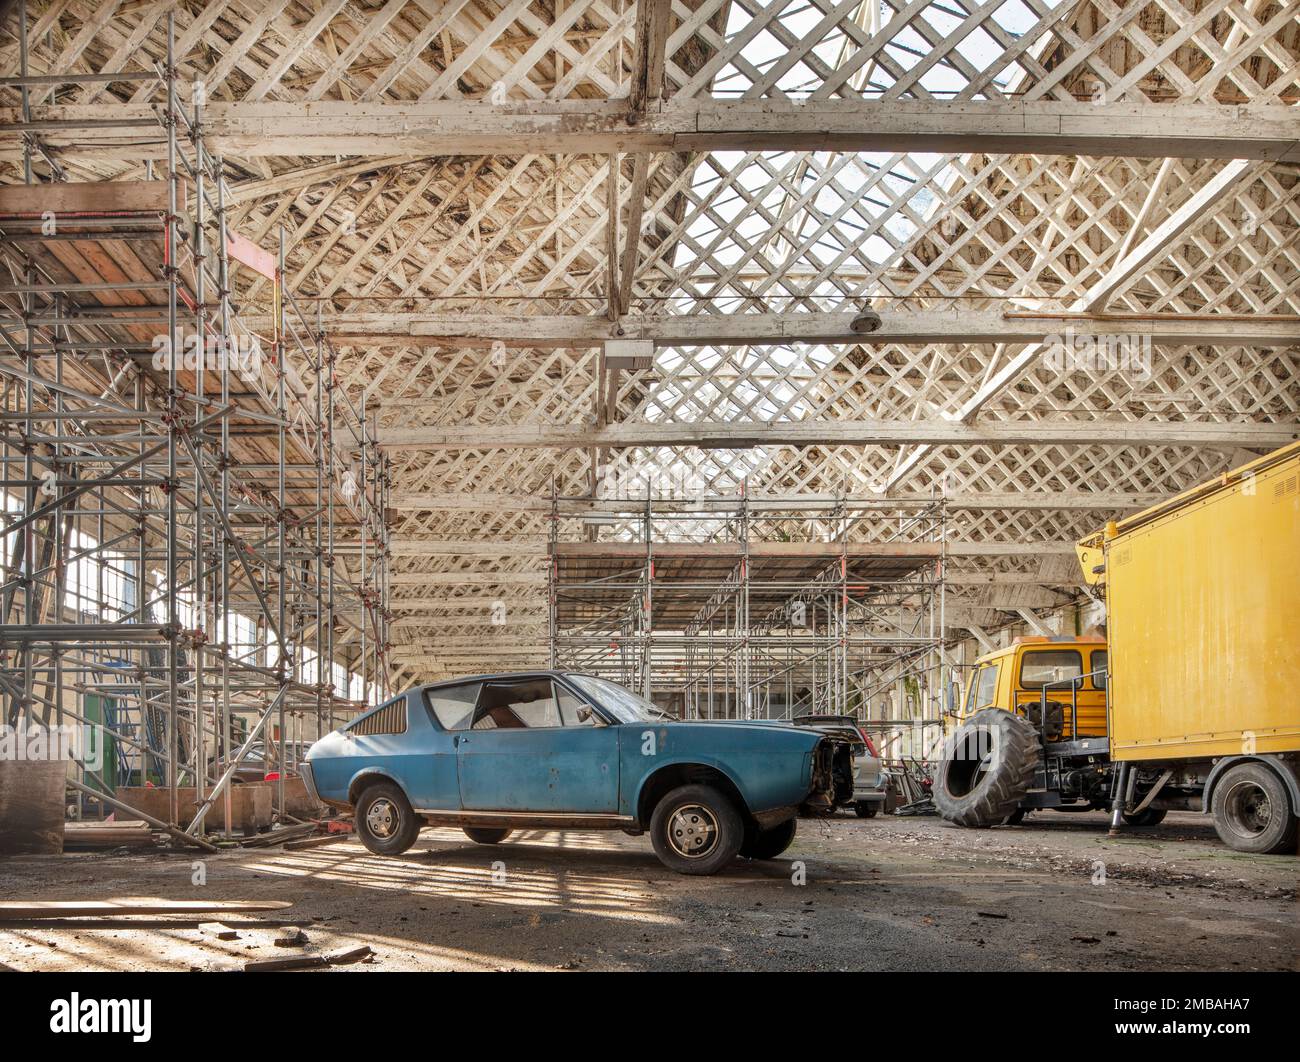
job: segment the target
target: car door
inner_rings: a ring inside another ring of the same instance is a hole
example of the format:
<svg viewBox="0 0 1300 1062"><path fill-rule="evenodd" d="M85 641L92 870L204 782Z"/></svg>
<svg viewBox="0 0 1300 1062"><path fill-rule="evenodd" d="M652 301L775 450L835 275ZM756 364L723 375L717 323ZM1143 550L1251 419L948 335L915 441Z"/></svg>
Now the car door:
<svg viewBox="0 0 1300 1062"><path fill-rule="evenodd" d="M458 777L457 746L460 736L468 730L472 720L482 683L474 682L456 685L431 687L424 690L424 700L436 729L435 735L426 748L423 764L421 802L415 805L419 810L456 811L460 806Z"/></svg>
<svg viewBox="0 0 1300 1062"><path fill-rule="evenodd" d="M599 814L618 813L618 727L605 725L566 687L544 676L484 682L471 727L457 735L457 761L461 803L464 810Z"/></svg>

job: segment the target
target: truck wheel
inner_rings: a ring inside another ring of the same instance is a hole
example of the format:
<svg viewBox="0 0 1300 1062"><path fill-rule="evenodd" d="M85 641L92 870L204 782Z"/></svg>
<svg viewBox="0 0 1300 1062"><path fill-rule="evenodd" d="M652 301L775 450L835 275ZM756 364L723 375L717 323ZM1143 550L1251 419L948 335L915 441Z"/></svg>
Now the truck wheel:
<svg viewBox="0 0 1300 1062"><path fill-rule="evenodd" d="M1018 808L1003 820L1003 825L1012 826L1020 825L1024 820L1028 813L1026 809Z"/></svg>
<svg viewBox="0 0 1300 1062"><path fill-rule="evenodd" d="M381 782L365 787L355 805L354 822L356 831L364 846L374 854L393 856L402 854L414 844L421 826L402 790L393 783Z"/></svg>
<svg viewBox="0 0 1300 1062"><path fill-rule="evenodd" d="M932 791L936 809L942 818L957 825L981 828L999 825L1015 812L1032 784L1040 753L1040 742L1036 730L1026 719L1001 709L985 709L974 714L956 731L946 745L934 775Z"/></svg>
<svg viewBox="0 0 1300 1062"><path fill-rule="evenodd" d="M1297 821L1291 809L1288 791L1281 779L1269 768L1260 763L1248 762L1229 768L1218 782L1213 795L1213 815L1216 831L1223 842L1234 850L1257 854L1265 854L1294 851L1296 843Z"/></svg>
<svg viewBox="0 0 1300 1062"><path fill-rule="evenodd" d="M756 832L742 844L739 853L742 857L763 860L772 859L784 852L792 843L797 831L797 818L792 818L770 829Z"/></svg>
<svg viewBox="0 0 1300 1062"><path fill-rule="evenodd" d="M652 844L657 855L667 868L683 874L708 875L716 873L733 860L744 841L744 826L739 811L724 794L711 786L692 784L673 789L655 806L650 825Z"/></svg>
<svg viewBox="0 0 1300 1062"><path fill-rule="evenodd" d="M1158 825L1166 816L1167 810L1148 807L1135 814L1124 814L1123 819L1128 825L1138 827L1148 827Z"/></svg>
<svg viewBox="0 0 1300 1062"><path fill-rule="evenodd" d="M875 817L879 808L879 803L872 801L859 801L854 805L856 816L866 818Z"/></svg>
<svg viewBox="0 0 1300 1062"><path fill-rule="evenodd" d="M473 841L480 844L490 845L499 843L509 837L513 830L501 828L488 828L464 827L464 833Z"/></svg>

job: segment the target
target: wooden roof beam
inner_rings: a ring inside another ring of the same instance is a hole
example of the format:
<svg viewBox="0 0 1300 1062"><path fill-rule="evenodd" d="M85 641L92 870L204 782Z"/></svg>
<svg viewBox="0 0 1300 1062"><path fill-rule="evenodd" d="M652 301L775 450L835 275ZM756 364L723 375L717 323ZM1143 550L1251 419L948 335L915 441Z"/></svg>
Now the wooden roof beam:
<svg viewBox="0 0 1300 1062"><path fill-rule="evenodd" d="M466 154L687 152L733 150L969 152L1130 157L1220 158L1300 161L1300 118L1292 106L1122 102L1100 104L1071 101L808 100L687 98L648 102L643 118L631 124L626 99L531 101L502 105L487 101L437 100L414 102L211 102L203 112L211 151L233 157ZM166 139L119 127L133 118L156 128L156 115L148 104L38 105L25 125L17 108L0 108L0 132L33 132L65 156L98 154L117 146L134 158L163 157ZM2 149L7 158L22 150L16 138ZM92 127L105 119L119 126Z"/></svg>

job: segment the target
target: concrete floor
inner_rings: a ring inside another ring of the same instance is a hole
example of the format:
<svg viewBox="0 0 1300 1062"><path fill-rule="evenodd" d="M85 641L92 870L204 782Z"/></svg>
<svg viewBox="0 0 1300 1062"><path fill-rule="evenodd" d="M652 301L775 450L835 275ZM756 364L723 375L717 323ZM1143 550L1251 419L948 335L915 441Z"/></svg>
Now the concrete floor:
<svg viewBox="0 0 1300 1062"><path fill-rule="evenodd" d="M1163 826L1108 840L1102 815L1040 814L1021 826L966 832L931 818L802 820L796 842L780 861L738 862L716 878L679 877L660 866L647 839L608 833L525 832L496 847L475 846L456 830L428 828L405 858L372 857L355 840L296 852L243 850L205 858L206 885L194 885L195 854L87 854L9 859L0 864L0 899L105 899L146 896L174 899L285 899L296 905L282 917L304 922L310 952L368 943L376 958L352 969L405 970L1074 970L1300 970L1300 926L1295 899L1300 862L1292 856L1246 857L1222 847L1204 817L1172 814ZM239 939L222 942L200 932L197 922L153 919L0 925L0 965L20 970L219 969L291 953L274 945L273 915L223 919L238 930Z"/></svg>

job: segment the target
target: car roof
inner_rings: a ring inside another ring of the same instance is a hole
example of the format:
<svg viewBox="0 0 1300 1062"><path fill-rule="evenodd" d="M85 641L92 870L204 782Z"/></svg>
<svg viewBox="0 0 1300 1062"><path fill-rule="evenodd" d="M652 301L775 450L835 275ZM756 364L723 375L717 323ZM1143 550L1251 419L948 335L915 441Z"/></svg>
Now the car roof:
<svg viewBox="0 0 1300 1062"><path fill-rule="evenodd" d="M460 676L455 678L441 680L433 683L419 684L409 689L422 689L458 685L470 682L481 682L511 679L545 677L562 677L567 675L583 673L556 669L528 670Z"/></svg>
<svg viewBox="0 0 1300 1062"><path fill-rule="evenodd" d="M859 721L856 717L849 715L829 714L823 713L810 713L791 717L795 720L839 721L856 723Z"/></svg>

